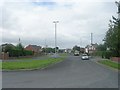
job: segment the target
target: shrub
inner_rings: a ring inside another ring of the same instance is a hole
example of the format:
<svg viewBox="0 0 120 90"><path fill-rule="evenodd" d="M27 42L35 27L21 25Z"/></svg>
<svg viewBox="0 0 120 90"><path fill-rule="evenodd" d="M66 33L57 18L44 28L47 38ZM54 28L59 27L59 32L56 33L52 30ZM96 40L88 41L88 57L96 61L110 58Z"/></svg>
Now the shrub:
<svg viewBox="0 0 120 90"><path fill-rule="evenodd" d="M11 57L15 57L24 56L33 55L33 52L32 51L24 50L14 49L9 51L9 56Z"/></svg>
<svg viewBox="0 0 120 90"><path fill-rule="evenodd" d="M25 56L29 55L33 55L33 52L32 51L24 50L24 54Z"/></svg>
<svg viewBox="0 0 120 90"><path fill-rule="evenodd" d="M112 58L112 52L110 51L105 51L103 54L103 55L106 59L110 59L111 56Z"/></svg>

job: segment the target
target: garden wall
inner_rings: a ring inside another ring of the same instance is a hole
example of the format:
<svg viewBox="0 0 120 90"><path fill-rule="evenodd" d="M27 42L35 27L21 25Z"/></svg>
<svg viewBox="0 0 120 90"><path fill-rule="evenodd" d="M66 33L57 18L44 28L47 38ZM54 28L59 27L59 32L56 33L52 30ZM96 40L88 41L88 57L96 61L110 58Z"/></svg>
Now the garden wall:
<svg viewBox="0 0 120 90"><path fill-rule="evenodd" d="M117 62L119 62L120 64L120 57L112 57L111 60Z"/></svg>

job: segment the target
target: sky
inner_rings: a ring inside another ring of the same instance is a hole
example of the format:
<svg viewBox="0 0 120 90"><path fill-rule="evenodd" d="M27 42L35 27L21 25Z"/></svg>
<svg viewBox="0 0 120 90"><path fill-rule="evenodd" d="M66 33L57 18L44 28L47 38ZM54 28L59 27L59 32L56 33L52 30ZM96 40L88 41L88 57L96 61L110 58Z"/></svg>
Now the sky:
<svg viewBox="0 0 120 90"><path fill-rule="evenodd" d="M15 45L19 42L19 37L20 39L22 44L25 46L30 44L39 45L43 47L46 45L49 47L54 47L55 45L55 25L52 21L59 21L59 23L57 23L57 46L61 48L71 48L76 45L83 47L84 47L89 44L90 44L90 36L92 32L93 34L93 43L99 43L97 44L103 43L102 39L103 40L108 29L109 20L112 19L112 15L113 16L117 17L117 7L114 0L5 0L1 0L0 9L0 35L1 39L0 44L5 43L11 43Z"/></svg>

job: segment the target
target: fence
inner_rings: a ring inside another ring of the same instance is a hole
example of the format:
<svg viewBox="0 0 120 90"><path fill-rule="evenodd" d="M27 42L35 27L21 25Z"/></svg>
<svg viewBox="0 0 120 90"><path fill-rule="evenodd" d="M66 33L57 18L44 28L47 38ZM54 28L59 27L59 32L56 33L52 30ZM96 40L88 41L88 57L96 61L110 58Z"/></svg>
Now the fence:
<svg viewBox="0 0 120 90"><path fill-rule="evenodd" d="M1 52L0 55L0 59L5 60L9 59L9 53L7 52L8 53Z"/></svg>

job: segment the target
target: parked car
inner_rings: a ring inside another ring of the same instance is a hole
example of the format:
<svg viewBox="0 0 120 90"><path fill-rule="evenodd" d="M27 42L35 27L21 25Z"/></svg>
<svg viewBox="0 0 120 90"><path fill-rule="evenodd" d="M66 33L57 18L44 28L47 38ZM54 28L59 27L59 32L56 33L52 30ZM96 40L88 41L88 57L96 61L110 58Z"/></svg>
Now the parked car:
<svg viewBox="0 0 120 90"><path fill-rule="evenodd" d="M81 59L84 60L89 60L89 56L86 54L82 54Z"/></svg>

